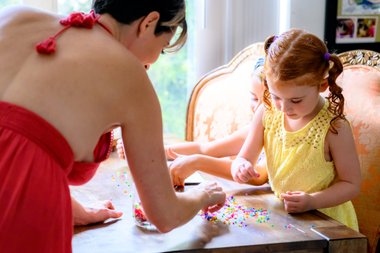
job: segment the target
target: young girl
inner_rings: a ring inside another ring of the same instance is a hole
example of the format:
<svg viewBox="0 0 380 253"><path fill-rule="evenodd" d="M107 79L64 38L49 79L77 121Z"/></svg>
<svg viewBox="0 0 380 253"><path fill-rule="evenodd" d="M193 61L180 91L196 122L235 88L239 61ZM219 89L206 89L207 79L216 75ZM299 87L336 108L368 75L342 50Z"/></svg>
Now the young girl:
<svg viewBox="0 0 380 253"><path fill-rule="evenodd" d="M350 125L343 113L344 98L342 94L342 89L334 82L343 69L342 64L337 56L329 54L324 43L315 36L302 30L292 29L278 37L274 36L267 39L265 43L266 61L264 66L266 78L264 96L264 106L260 106L255 114L249 134L238 156L232 163L231 172L235 181L242 183L257 175L252 166L258 158L263 146L265 151L269 181L274 192L284 203L285 210L290 213L298 213L316 209L352 228L358 230L356 215L351 201L359 192L361 179L359 162ZM321 95L328 87L330 92L329 96L325 100Z"/></svg>
<svg viewBox="0 0 380 253"><path fill-rule="evenodd" d="M205 143L193 142L185 142L169 145L165 147L166 155L169 160L175 160L169 166L171 170L173 184L177 186L183 186L184 180L196 171L202 171L220 177L232 180L230 169L232 161L229 157L237 155L244 142L248 134L249 126L238 130L230 135L220 139ZM261 103L264 89L262 73L264 60L261 56L254 65L252 76L252 81L250 85L251 105L252 113L256 110ZM264 167L265 159L260 162L261 165L257 169L261 176L253 178L246 183L255 185L260 185L267 182L267 175ZM122 140L118 139L117 150L120 158L124 159L124 152L122 146Z"/></svg>
<svg viewBox="0 0 380 253"><path fill-rule="evenodd" d="M232 180L230 169L232 161L229 157L237 155L241 148L248 134L249 126L238 130L230 135L220 139L205 143L193 142L186 142L174 144L166 146L166 153L168 158L175 160L168 166L171 170L171 174L174 185L181 186L184 184L184 180L196 171L202 171L220 177L227 179ZM251 105L252 112L254 113L262 101L264 88L263 81L263 70L264 58L260 57L255 64L252 75L252 81L250 85ZM264 165L266 159L262 159L257 166L259 177L252 178L246 183L254 185L261 185L267 182L267 174Z"/></svg>

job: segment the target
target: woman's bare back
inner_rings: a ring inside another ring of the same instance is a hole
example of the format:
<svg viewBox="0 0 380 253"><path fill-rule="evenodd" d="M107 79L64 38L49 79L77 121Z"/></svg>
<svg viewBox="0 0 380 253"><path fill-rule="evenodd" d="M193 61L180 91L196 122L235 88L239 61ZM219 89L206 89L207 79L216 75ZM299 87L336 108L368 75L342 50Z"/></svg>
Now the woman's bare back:
<svg viewBox="0 0 380 253"><path fill-rule="evenodd" d="M76 160L92 161L92 151L99 137L103 132L111 130L115 125L124 124L127 120L127 116L122 115L123 111L113 108L134 106L128 103L130 96L128 91L136 85L133 79L140 74L146 75L142 67L127 50L102 28L96 25L92 29L76 28L70 28L57 38L57 48L55 53L51 55L41 55L35 49L36 44L55 34L64 27L59 22L60 17L45 13L26 7L9 8L0 18L0 73L0 100L5 101L19 105L38 114L59 130L72 147ZM148 85L140 85L140 92L152 92ZM126 72L139 73L125 75ZM149 84L147 77L144 83Z"/></svg>

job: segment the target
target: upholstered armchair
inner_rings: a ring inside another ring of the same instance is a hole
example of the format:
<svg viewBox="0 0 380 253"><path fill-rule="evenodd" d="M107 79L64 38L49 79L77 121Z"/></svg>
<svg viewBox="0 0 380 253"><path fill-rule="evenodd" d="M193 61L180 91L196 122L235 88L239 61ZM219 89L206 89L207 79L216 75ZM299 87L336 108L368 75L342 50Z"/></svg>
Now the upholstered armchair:
<svg viewBox="0 0 380 253"><path fill-rule="evenodd" d="M376 52L365 50L355 50L338 54L344 65L344 70L336 82L342 86L344 95L346 100L345 107L347 118L351 123L362 170L362 182L361 191L358 197L353 200L358 218L360 232L368 237L369 245L369 252L380 252L380 146L380 54Z"/></svg>
<svg viewBox="0 0 380 253"><path fill-rule="evenodd" d="M229 63L214 70L205 75L195 86L190 97L187 110L186 137L186 141L210 141L227 135L248 124L253 116L250 108L249 93L249 86L251 82L251 75L253 72L254 64L260 56L264 56L263 43L256 43L249 46L236 55Z"/></svg>
<svg viewBox="0 0 380 253"><path fill-rule="evenodd" d="M369 246L369 252L375 253L380 236L380 54L372 51L362 50L356 50L338 54L344 65L344 71L338 79L338 83L343 87L343 92L346 98L345 107L347 118L351 123L361 165L363 182L359 196L353 200L358 217L360 232L368 237ZM186 140L203 142L213 140L230 134L250 122L252 115L249 105L249 98L248 87L254 63L258 57L264 55L262 43L255 43L241 51L226 65L220 67L210 72L199 81L194 88L188 104L186 130Z"/></svg>

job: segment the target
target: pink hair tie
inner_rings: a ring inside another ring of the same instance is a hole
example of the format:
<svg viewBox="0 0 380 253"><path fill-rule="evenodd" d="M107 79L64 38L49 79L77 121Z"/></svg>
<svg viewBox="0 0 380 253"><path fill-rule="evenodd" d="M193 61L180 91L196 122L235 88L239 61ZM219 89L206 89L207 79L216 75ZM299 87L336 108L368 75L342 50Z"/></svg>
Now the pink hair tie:
<svg viewBox="0 0 380 253"><path fill-rule="evenodd" d="M331 60L330 59L330 55L331 56L329 53L325 53L324 55L324 59L327 61Z"/></svg>

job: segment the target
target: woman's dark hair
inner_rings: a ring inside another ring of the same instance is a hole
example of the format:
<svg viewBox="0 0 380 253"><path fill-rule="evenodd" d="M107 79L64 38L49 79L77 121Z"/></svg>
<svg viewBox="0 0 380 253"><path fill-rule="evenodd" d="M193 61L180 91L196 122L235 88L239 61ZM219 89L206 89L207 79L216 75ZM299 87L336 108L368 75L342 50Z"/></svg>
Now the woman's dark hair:
<svg viewBox="0 0 380 253"><path fill-rule="evenodd" d="M94 0L93 7L95 13L102 14L109 14L120 23L129 24L141 18L146 16L151 12L156 11L161 15L155 31L156 36L162 33L175 31L179 26L181 29L180 33L175 42L167 48L171 51L177 51L185 44L187 35L186 11L185 4L185 0Z"/></svg>

